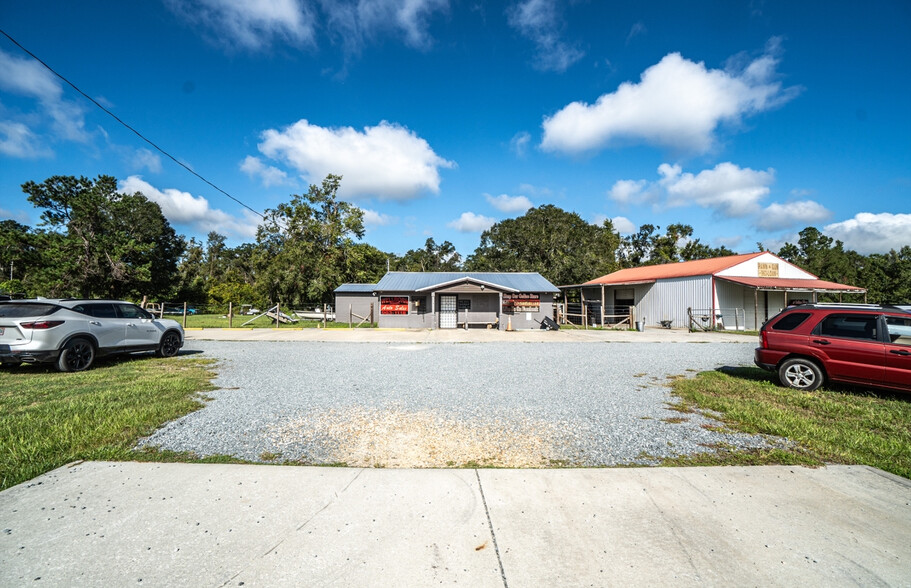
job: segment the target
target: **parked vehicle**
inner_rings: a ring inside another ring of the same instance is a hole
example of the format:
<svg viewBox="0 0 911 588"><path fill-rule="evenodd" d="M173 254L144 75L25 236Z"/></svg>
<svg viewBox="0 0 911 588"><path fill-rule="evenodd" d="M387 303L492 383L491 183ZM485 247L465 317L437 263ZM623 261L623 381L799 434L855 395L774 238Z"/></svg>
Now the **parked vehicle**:
<svg viewBox="0 0 911 588"><path fill-rule="evenodd" d="M760 347L756 348L754 362L761 368L776 372L782 384L795 389L811 391L828 381L902 391L911 392L911 308L898 306L835 304L810 304L789 307L765 323L760 330Z"/></svg>
<svg viewBox="0 0 911 588"><path fill-rule="evenodd" d="M184 343L184 332L181 325L174 320L157 318L147 311L131 303L115 300L64 299L29 299L23 300L0 301L0 360L4 365L41 362L54 363L58 370L68 372L88 369L97 357L113 354L146 351L154 351L159 357L170 357L176 355Z"/></svg>

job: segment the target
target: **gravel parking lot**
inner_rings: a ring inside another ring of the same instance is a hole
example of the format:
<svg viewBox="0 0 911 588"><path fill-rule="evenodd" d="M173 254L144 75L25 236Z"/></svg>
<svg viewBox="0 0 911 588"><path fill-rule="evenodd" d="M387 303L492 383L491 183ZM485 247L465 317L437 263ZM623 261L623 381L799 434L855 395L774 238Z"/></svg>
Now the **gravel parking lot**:
<svg viewBox="0 0 911 588"><path fill-rule="evenodd" d="M165 426L141 444L177 451L191 451L201 456L222 454L255 461L293 461L309 464L345 463L351 466L382 467L441 467L479 464L509 467L565 465L592 466L655 462L658 458L704 452L717 443L741 448L767 446L770 441L761 437L719 432L705 427L721 424L703 415L680 413L667 408L674 400L666 386L667 378L725 366L752 365L753 343L440 343L436 344L190 341L184 351L197 351L219 360L217 386L205 408Z"/></svg>

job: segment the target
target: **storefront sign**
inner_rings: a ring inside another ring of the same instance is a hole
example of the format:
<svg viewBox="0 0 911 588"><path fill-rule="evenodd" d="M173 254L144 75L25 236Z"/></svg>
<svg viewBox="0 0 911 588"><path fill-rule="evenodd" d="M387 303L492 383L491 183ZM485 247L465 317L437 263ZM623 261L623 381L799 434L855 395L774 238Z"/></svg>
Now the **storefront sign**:
<svg viewBox="0 0 911 588"><path fill-rule="evenodd" d="M761 262L757 264L758 266L758 277L767 278L779 278L779 263L761 263Z"/></svg>
<svg viewBox="0 0 911 588"><path fill-rule="evenodd" d="M503 294L503 312L507 313L528 312L538 312L540 309L540 296L537 294L518 293L520 294Z"/></svg>
<svg viewBox="0 0 911 588"><path fill-rule="evenodd" d="M381 314L386 315L407 315L409 310L407 296L382 296L380 299Z"/></svg>

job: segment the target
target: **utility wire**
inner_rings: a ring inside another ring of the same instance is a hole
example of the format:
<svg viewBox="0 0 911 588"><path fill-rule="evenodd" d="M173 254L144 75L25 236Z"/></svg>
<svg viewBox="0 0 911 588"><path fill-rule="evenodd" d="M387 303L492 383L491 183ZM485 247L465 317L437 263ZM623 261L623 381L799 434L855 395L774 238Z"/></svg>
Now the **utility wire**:
<svg viewBox="0 0 911 588"><path fill-rule="evenodd" d="M4 30L0 29L1 33L20 49L96 106L132 132L159 152L222 194L267 221L266 216L225 191L177 159L120 118L97 101L92 98L30 51L24 47Z"/></svg>

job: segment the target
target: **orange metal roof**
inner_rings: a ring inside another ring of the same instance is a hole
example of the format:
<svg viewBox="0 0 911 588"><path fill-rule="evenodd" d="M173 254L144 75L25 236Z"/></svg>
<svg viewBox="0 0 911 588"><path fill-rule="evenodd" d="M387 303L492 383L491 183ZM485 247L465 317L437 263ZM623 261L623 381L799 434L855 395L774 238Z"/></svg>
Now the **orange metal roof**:
<svg viewBox="0 0 911 588"><path fill-rule="evenodd" d="M738 264L764 254L763 252L752 253L668 264L636 267L620 270L585 283L584 286L599 285L639 283L654 281L660 279L711 275L734 266Z"/></svg>
<svg viewBox="0 0 911 588"><path fill-rule="evenodd" d="M865 292L867 289L816 279L757 278L750 277L718 276L718 278L760 289L804 290L854 292Z"/></svg>

